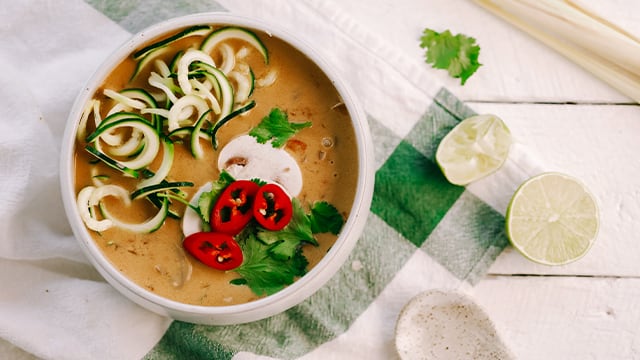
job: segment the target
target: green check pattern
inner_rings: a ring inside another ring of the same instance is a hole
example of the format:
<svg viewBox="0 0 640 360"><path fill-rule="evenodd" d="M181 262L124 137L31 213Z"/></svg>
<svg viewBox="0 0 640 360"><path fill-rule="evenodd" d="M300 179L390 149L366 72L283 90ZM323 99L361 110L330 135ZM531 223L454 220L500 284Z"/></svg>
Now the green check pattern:
<svg viewBox="0 0 640 360"><path fill-rule="evenodd" d="M437 165L427 158L406 141L402 140L383 166L376 172L374 196L371 211L380 217L413 244L419 248L424 243L440 221L462 193L465 188L452 185L445 179ZM429 194L438 194L438 196L424 196Z"/></svg>
<svg viewBox="0 0 640 360"><path fill-rule="evenodd" d="M298 357L346 332L358 316L364 312L416 252L425 252L461 282L473 284L480 279L508 242L504 232L504 217L462 187L448 183L434 160L436 149L441 138L461 120L473 114L472 110L444 88L434 98L425 100L426 111L404 138L396 137L384 123L369 115L368 120L374 140L376 161L378 166L373 202L365 230L349 259L338 273L319 291L301 304L281 314L254 323L231 326L206 326L174 321L160 342L146 355L146 359L230 359L240 351L286 359ZM90 4L129 31L133 33L153 23L172 17L195 12L223 10L221 6L211 1L155 1L129 0L114 2L94 0L85 0ZM362 264L362 268L355 271L354 263Z"/></svg>
<svg viewBox="0 0 640 360"><path fill-rule="evenodd" d="M246 351L278 358L296 358L345 332L360 314L365 311L415 251L425 251L457 278L472 284L479 279L508 242L503 230L505 221L501 215L463 188L448 183L433 160L433 151L443 134L470 112L467 108L443 88L423 117L405 139L394 139L381 123L369 118L375 143L397 144L377 171L373 203L364 233L350 258L334 278L314 295L299 305L279 315L254 323L232 326L204 326L175 321L160 343L147 355L148 359L181 359L188 358L229 359L238 351ZM355 272L350 265L355 261L365 264L361 270ZM449 111L457 108L465 111L458 113ZM440 129L435 137L433 129Z"/></svg>
<svg viewBox="0 0 640 360"><path fill-rule="evenodd" d="M89 4L132 33L136 33L155 23L175 17L201 12L222 11L226 10L222 6L213 1L199 0L174 0L170 1L162 0L120 0L116 1L110 0L84 0Z"/></svg>

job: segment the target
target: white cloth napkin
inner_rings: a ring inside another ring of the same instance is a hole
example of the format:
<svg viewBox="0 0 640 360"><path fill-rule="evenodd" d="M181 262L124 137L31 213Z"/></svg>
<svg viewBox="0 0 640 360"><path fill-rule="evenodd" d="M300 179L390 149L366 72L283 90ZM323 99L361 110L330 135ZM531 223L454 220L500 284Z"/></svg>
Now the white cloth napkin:
<svg viewBox="0 0 640 360"><path fill-rule="evenodd" d="M62 207L59 188L59 147L68 111L80 87L105 56L131 35L82 1L47 2L43 1L4 2L0 7L0 64L2 71L0 78L0 204L0 282L3 288L0 294L0 337L38 357L56 359L113 359L138 358L143 356L163 334L171 321L144 310L122 297L98 275L83 255L71 232Z"/></svg>

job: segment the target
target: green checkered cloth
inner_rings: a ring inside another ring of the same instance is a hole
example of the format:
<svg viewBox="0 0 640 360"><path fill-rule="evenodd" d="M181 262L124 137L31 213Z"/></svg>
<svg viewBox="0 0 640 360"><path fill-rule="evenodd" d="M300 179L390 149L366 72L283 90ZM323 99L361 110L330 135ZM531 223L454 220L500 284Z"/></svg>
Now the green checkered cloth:
<svg viewBox="0 0 640 360"><path fill-rule="evenodd" d="M31 200L32 196L4 180L0 204L24 204L2 214L14 213L2 226L16 241L0 248L0 281L15 287L3 298L0 294L0 338L42 358L79 358L218 359L270 357L279 358L351 358L362 356L385 359L394 357L393 331L400 308L416 294L427 289L471 287L479 281L508 242L504 232L503 206L518 179L531 166L525 160L514 159L522 174L497 175L465 188L448 183L433 158L440 139L461 120L475 113L429 75L431 70L419 59L411 59L366 31L347 15L336 10L332 0L277 1L191 0L70 0L50 7L35 1L6 3L6 11L0 10L0 22L4 23L0 45L12 51L0 63L5 70L0 78L0 95L12 88L2 107L11 118L0 116L0 130L19 117L24 123L42 127L42 119L50 131L24 131L24 135L0 138L0 151L20 154L16 149L27 140L39 153L55 153L70 104L93 69L131 34L167 18L204 11L229 11L274 22L307 40L312 40L319 53L343 75L366 111L375 149L376 170L374 195L365 230L346 263L330 281L310 298L285 312L258 322L232 326L206 326L165 319L134 305L106 284L86 262L68 229L55 224L66 223L56 198L40 195L45 207ZM55 195L58 186L49 173L35 166L25 178L26 187ZM3 172L22 176L23 165L0 160ZM25 156L21 162L35 165L45 161ZM10 274L18 272L24 275L20 283ZM18 76L24 76L20 86L16 86ZM49 76L57 80L44 82Z"/></svg>
<svg viewBox="0 0 640 360"><path fill-rule="evenodd" d="M237 351L246 351L278 358L293 358L301 356L348 331L355 320L373 304L381 293L416 252L424 253L451 273L451 287L464 280L472 284L480 279L494 259L508 243L504 233L504 217L462 187L449 184L434 161L435 148L442 135L459 121L474 113L444 89L432 100L428 109L406 138L394 137L384 125L373 118L369 119L376 144L385 144L382 156L385 160L376 173L376 183L371 211L363 234L346 264L329 283L304 302L283 313L264 320L242 325L228 326L205 326L175 321L157 346L146 357L150 359L167 359L202 358L231 359Z"/></svg>
<svg viewBox="0 0 640 360"><path fill-rule="evenodd" d="M301 304L283 313L264 320L248 324L232 326L205 326L175 321L157 346L146 356L150 359L189 359L202 358L231 359L239 350L279 358L295 358L303 355L346 332L352 324L376 299L415 252L424 252L445 268L459 281L475 282L480 279L494 259L508 243L504 233L504 218L498 213L464 188L447 182L435 161L435 151L441 138L461 120L475 113L443 87L433 98L424 95L425 111L419 119L406 119L416 123L405 137L396 136L389 128L394 125L393 119L377 119L375 115L368 114L379 167L376 172L374 196L367 226L352 255L340 272L322 289ZM187 7L174 5L169 11L154 13L152 21L143 17L151 13L147 2L138 6L117 7L110 3L99 1L88 1L110 17L133 32L170 14L207 10L218 10L223 7L214 4L207 8L195 1ZM353 263L363 267L355 272Z"/></svg>

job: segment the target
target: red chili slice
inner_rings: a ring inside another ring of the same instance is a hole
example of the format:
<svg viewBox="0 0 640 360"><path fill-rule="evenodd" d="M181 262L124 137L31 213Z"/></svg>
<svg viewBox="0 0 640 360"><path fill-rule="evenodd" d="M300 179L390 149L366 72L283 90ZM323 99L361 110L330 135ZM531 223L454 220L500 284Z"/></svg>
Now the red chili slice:
<svg viewBox="0 0 640 360"><path fill-rule="evenodd" d="M292 216L292 204L290 198L280 186L270 183L260 187L255 197L253 208L253 216L261 226L268 230L275 231L283 229L289 222Z"/></svg>
<svg viewBox="0 0 640 360"><path fill-rule="evenodd" d="M199 232L190 235L185 238L183 242L183 247L193 256L204 264L216 269L225 271L234 269L241 265L243 261L243 254L241 248L231 235L212 232Z"/></svg>
<svg viewBox="0 0 640 360"><path fill-rule="evenodd" d="M220 195L211 213L211 226L214 231L236 236L248 223L252 217L252 208L255 196L260 186L250 180L237 180L230 184Z"/></svg>

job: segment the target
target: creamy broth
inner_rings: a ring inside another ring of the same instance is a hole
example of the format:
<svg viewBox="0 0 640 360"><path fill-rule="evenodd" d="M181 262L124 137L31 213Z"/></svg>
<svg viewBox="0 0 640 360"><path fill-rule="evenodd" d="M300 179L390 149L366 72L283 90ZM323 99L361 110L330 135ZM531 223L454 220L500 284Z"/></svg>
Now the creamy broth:
<svg viewBox="0 0 640 360"><path fill-rule="evenodd" d="M300 130L284 147L297 161L302 171L303 189L297 197L307 210L310 203L322 200L334 205L346 219L353 202L357 178L357 153L354 131L347 113L335 88L322 71L305 56L286 43L264 33L256 32L269 51L269 63L265 65L261 55L251 48L246 59L258 80L273 70L277 72L277 79L272 85L264 87L257 86L251 96L257 104L251 111L232 120L221 128L218 134L219 147L217 152L203 139L204 158L195 160L186 144L175 144L175 158L168 178L174 181L191 181L195 186L183 188L188 200L204 184L218 179L217 157L220 150L233 138L247 133L276 107L286 111L291 122L311 121L313 126ZM184 251L182 245L183 236L179 220L168 218L159 230L148 234L135 234L115 227L102 232L90 231L95 242L115 267L134 282L153 293L180 302L199 305L216 306L244 303L258 298L247 286L229 284L239 276L232 271L224 272L206 266ZM92 185L94 174L109 176L105 183L118 184L132 191L136 183L102 163L96 163L94 157L84 150L84 142L78 142L75 153L76 193L86 186ZM142 80L128 81L135 65L132 59L126 59L106 80L95 96L106 104L111 102L101 94L104 88L118 91L123 88L139 87L158 93L157 89L152 88ZM123 206L121 201L109 197L104 200L107 208L118 218L128 222L140 222L154 215L158 210L144 199L133 201L130 207ZM334 243L337 236L330 234L315 234L320 246L304 245L304 254L309 262L308 271L317 264ZM163 58L168 62L179 49L184 49L203 39L200 37L190 37L171 44L172 50ZM184 205L174 201L171 208L182 214L186 211ZM249 47L239 40L227 42L235 49ZM160 153L149 168L156 170L161 157ZM103 118L111 106L103 106ZM218 64L218 54L211 55Z"/></svg>

